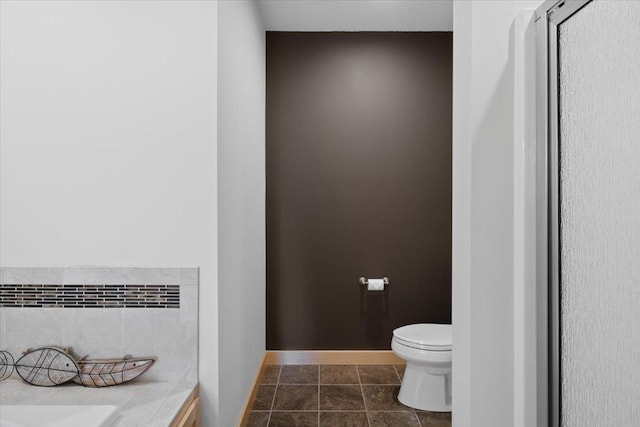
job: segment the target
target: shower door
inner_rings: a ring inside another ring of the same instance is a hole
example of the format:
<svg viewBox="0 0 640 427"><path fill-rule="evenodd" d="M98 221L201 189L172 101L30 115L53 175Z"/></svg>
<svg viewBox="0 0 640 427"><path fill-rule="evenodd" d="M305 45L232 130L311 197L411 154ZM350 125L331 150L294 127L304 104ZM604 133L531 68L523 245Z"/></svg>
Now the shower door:
<svg viewBox="0 0 640 427"><path fill-rule="evenodd" d="M607 426L628 427L640 425L640 1L585 1L547 2L540 12L538 26L543 32L541 89L544 116L540 122L542 170L539 182L542 186L538 201L544 212L540 219L541 249L540 272L541 290L548 298L544 329L548 337L547 359L548 379L546 414L550 425L572 427ZM538 425L547 425L547 421L541 417Z"/></svg>

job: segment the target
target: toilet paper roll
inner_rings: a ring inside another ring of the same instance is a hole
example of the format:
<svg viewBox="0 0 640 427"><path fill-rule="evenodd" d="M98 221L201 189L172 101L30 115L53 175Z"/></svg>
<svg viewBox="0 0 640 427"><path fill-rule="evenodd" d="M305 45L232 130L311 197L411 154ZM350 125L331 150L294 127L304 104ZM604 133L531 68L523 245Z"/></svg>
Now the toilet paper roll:
<svg viewBox="0 0 640 427"><path fill-rule="evenodd" d="M384 280L382 279L368 279L368 288L366 288L370 291L380 291L384 290Z"/></svg>

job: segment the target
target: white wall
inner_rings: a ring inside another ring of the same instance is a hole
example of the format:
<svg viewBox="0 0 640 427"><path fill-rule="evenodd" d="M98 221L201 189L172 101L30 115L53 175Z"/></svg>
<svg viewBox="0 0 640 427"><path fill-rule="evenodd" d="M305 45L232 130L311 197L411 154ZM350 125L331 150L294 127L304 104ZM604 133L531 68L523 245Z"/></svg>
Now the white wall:
<svg viewBox="0 0 640 427"><path fill-rule="evenodd" d="M4 266L54 266L92 264L174 266L200 266L200 374L205 426L214 425L218 391L217 312L211 307L217 307L217 189L216 178L217 1L172 2L168 1L15 2L1 1L0 163L0 263Z"/></svg>
<svg viewBox="0 0 640 427"><path fill-rule="evenodd" d="M326 0L258 0L263 17L266 29L270 31L452 31L453 0Z"/></svg>
<svg viewBox="0 0 640 427"><path fill-rule="evenodd" d="M218 81L218 164L219 294L220 426L232 426L236 423L265 350L266 299L265 162L265 33L255 2L249 1L220 2L218 14L218 50L219 58Z"/></svg>
<svg viewBox="0 0 640 427"><path fill-rule="evenodd" d="M539 6L543 1L474 1L454 2L454 111L453 134L453 336L453 422L456 427L473 426L514 426L514 421L514 242L514 169L514 19L521 9Z"/></svg>

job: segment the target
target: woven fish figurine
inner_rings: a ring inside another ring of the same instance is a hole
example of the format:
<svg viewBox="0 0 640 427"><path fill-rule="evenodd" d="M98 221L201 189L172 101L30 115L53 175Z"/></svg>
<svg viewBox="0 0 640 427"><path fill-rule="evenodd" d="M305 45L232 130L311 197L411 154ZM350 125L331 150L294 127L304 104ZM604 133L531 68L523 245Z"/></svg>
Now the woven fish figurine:
<svg viewBox="0 0 640 427"><path fill-rule="evenodd" d="M14 368L15 362L13 356L9 352L5 351L0 351L0 382L8 378L12 375Z"/></svg>
<svg viewBox="0 0 640 427"><path fill-rule="evenodd" d="M19 376L27 383L38 386L53 386L62 384L77 376L80 370L75 360L68 352L61 348L55 347L43 347L33 350L28 350L24 352L22 357L15 363L15 368Z"/></svg>
<svg viewBox="0 0 640 427"><path fill-rule="evenodd" d="M51 346L25 351L20 359L14 363L14 357L8 352L0 350L0 381L9 378L15 369L19 376L27 383L38 386L53 386L62 384L72 380L76 383L88 387L104 387L122 384L130 381L138 377L148 370L156 361L155 357L134 358L129 355L115 359L87 359L87 356L77 361L70 349Z"/></svg>
<svg viewBox="0 0 640 427"><path fill-rule="evenodd" d="M146 372L155 362L156 358L152 357L134 358L128 355L118 359L89 359L83 358L77 361L80 371L79 375L73 379L73 381L87 387L104 387L122 384L131 381Z"/></svg>

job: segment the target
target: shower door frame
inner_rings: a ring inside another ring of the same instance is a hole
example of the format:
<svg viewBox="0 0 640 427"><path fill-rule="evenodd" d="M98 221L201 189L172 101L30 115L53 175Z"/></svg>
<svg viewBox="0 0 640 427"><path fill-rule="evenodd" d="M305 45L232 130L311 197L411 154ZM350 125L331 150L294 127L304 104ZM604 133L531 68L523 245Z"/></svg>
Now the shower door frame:
<svg viewBox="0 0 640 427"><path fill-rule="evenodd" d="M536 56L537 65L536 76L537 95L536 106L536 155L537 159L536 174L536 247L537 271L537 335L538 339L537 360L537 412L538 426L560 427L561 423L561 299L560 230L561 226L560 205L560 187L559 164L560 159L559 96L559 61L558 48L559 26L593 0L548 0L537 9L535 18L537 31Z"/></svg>

